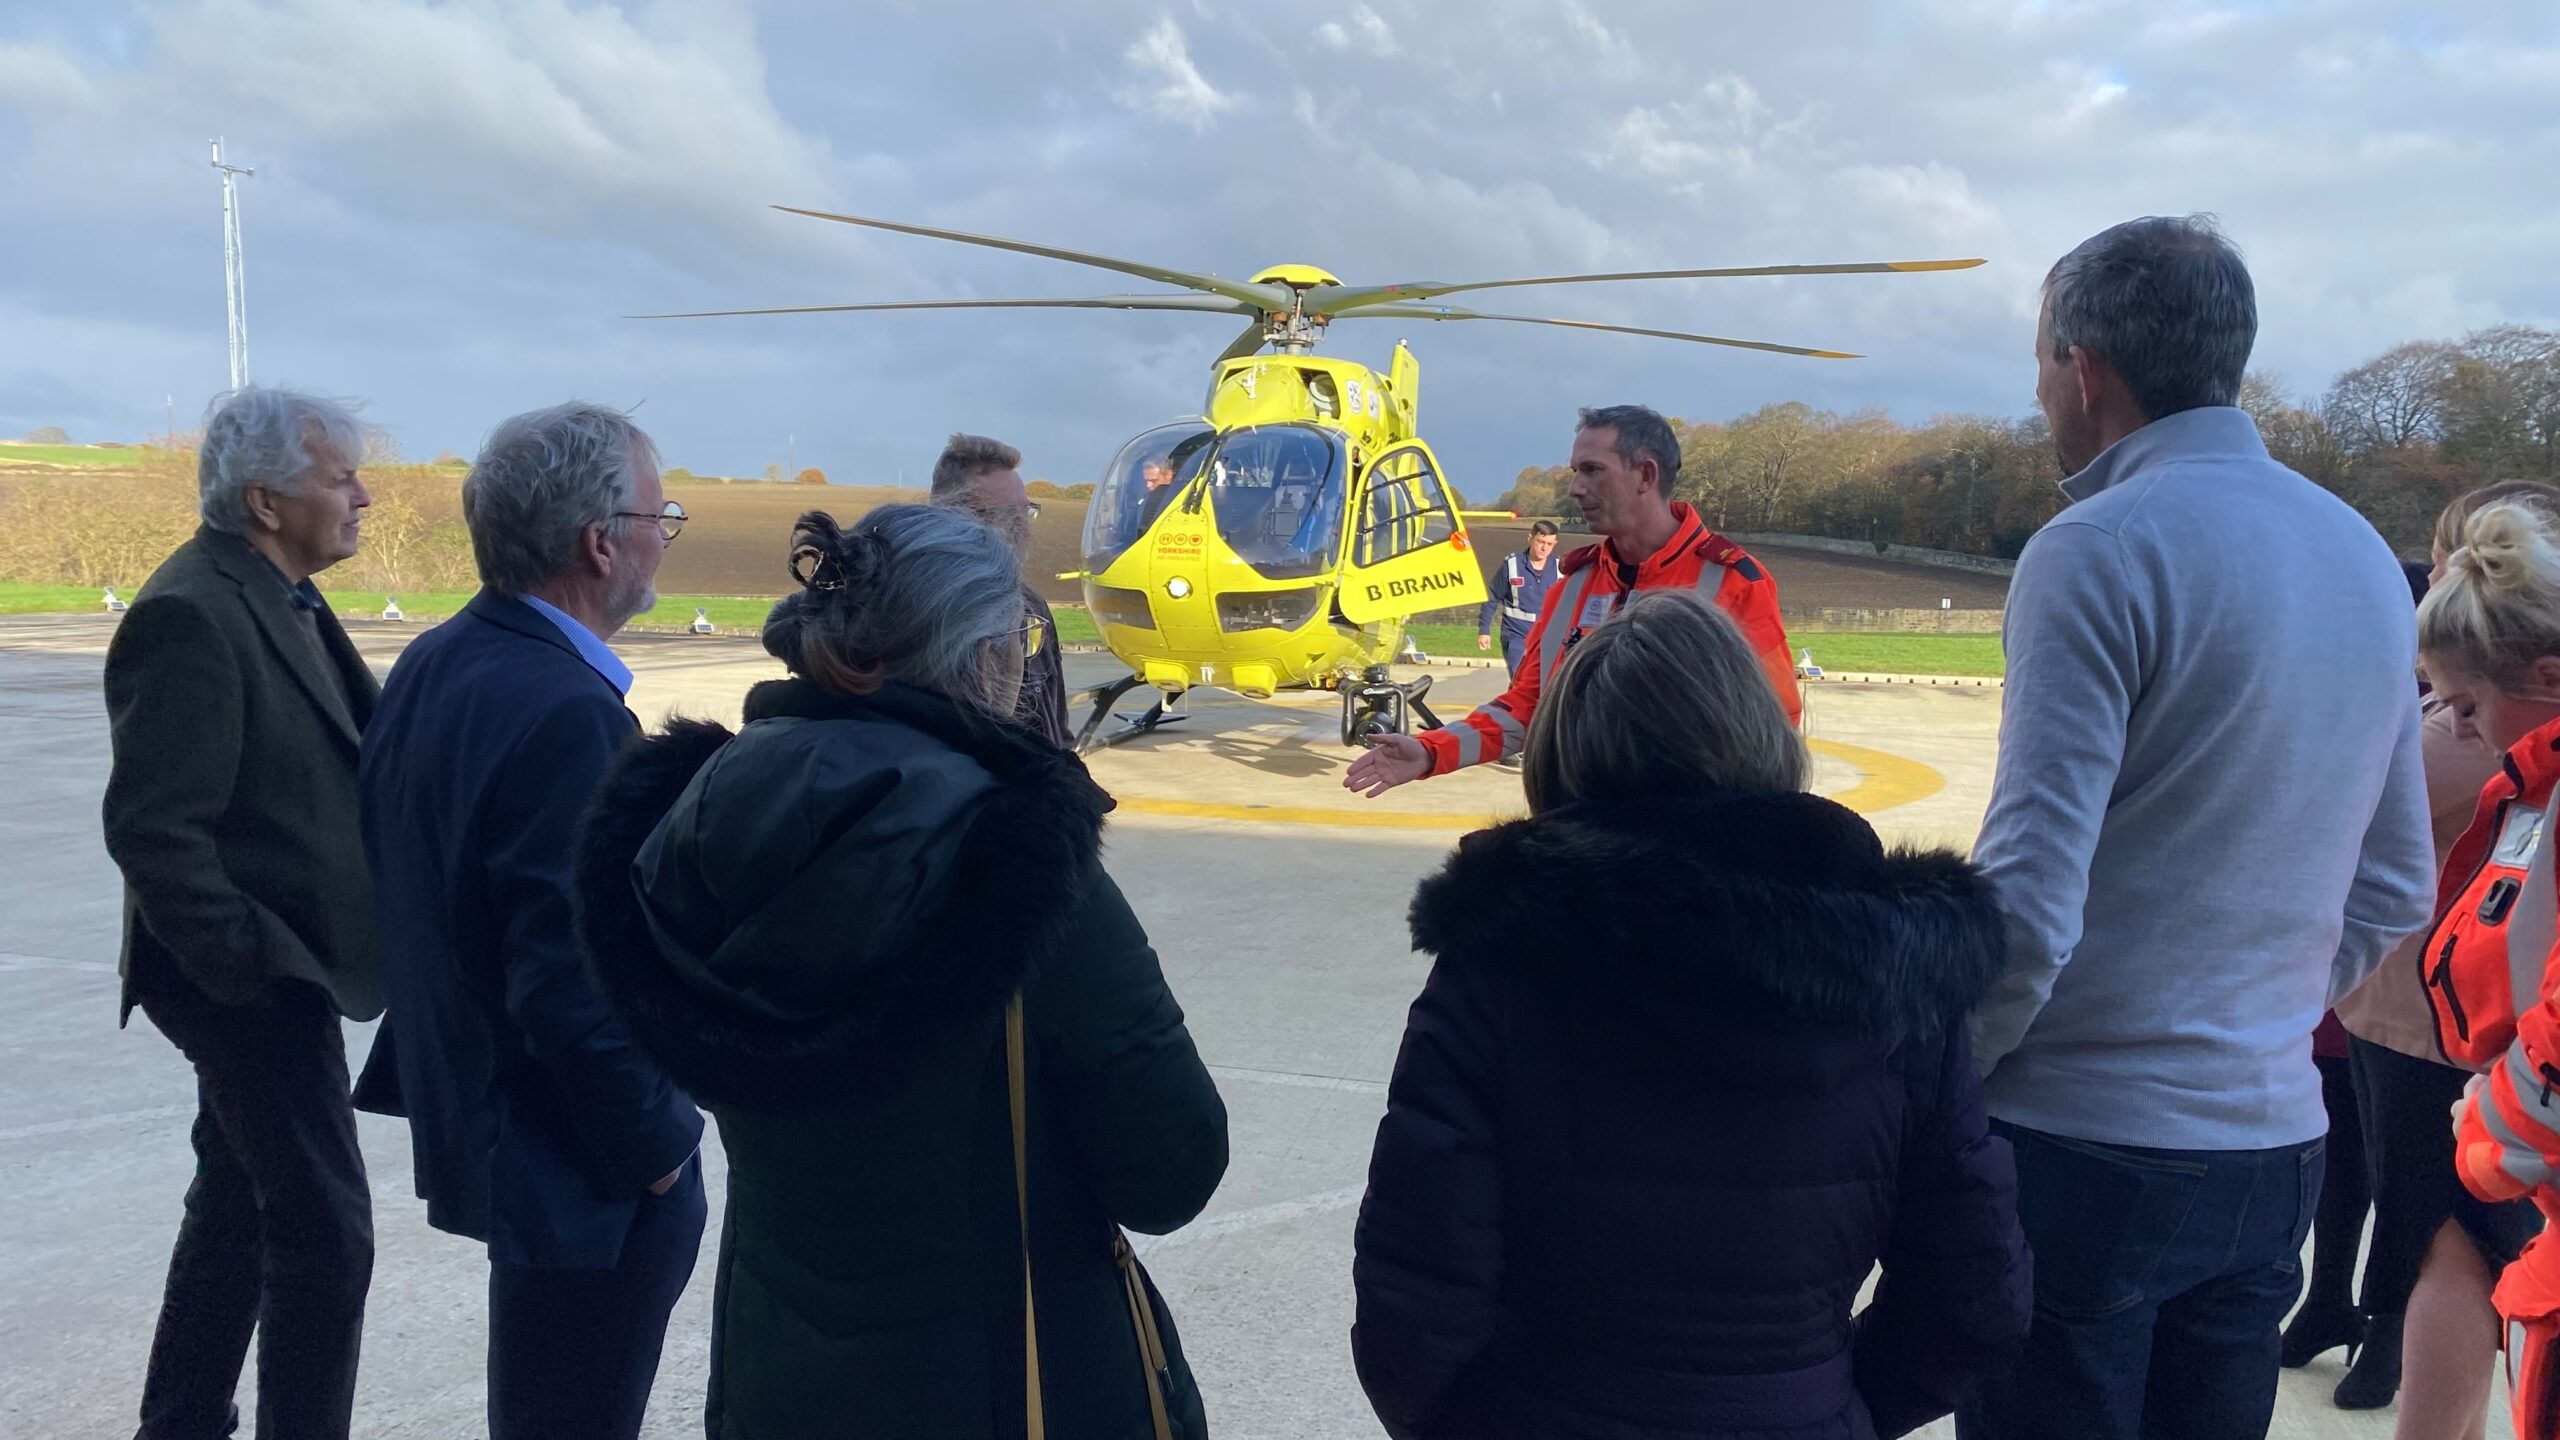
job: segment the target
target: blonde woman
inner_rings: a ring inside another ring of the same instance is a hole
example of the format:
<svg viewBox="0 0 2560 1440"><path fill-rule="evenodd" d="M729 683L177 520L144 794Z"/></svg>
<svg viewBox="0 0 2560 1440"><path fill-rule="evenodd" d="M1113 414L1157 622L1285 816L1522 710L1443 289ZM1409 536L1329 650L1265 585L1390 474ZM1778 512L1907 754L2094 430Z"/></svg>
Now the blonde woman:
<svg viewBox="0 0 2560 1440"><path fill-rule="evenodd" d="M2560 1164L2560 1019L2548 968L2560 907L2554 899L2547 817L2560 784L2560 524L2545 507L2512 500L2483 507L2470 517L2419 615L2419 652L2427 673L2462 735L2475 736L2504 753L2504 771L2484 790L2471 827L2453 849L2445 867L2439 917L2419 956L2420 974L2447 1059L2485 1074L2457 1109L2453 1165L2465 1188L2485 1202L2531 1199L2546 1218L2560 1211L2554 1171ZM2500 1276L2492 1299L2505 1324L2517 1436L2545 1440L2560 1429L2560 1387L2555 1386L2553 1346L2560 1333L2560 1254L2546 1234L2534 1238ZM2476 1320L2448 1316L2475 1348L2486 1335Z"/></svg>
<svg viewBox="0 0 2560 1440"><path fill-rule="evenodd" d="M2326 1186L2311 1296L2286 1330L2289 1364L2314 1344L2363 1342L2335 1395L2341 1408L2378 1408L2398 1398L2397 1433L2412 1440L2474 1440L2484 1432L2498 1334L2489 1294L2497 1270L2514 1258L2541 1223L2528 1203L2487 1204L2467 1192L2455 1176L2444 1112L2462 1094L2469 1072L2445 1062L2420 974L2429 936L2413 935L2335 1010L2348 1038L2355 1112L2332 1126L2332 1147L2347 1128L2360 1135L2374 1221L2356 1308L2339 1324L2347 1270L2355 1264L2357 1247L2347 1224L2336 1224ZM2502 774L2504 755L2469 734L2445 694L2429 690L2421 704L2425 776L2440 871L2475 817L2483 788ZM2442 579L2474 513L2499 502L2525 502L2547 515L2560 515L2560 489L2517 481L2466 493L2442 511L2433 542L2428 585ZM2466 871L2453 879L2466 886L2482 879ZM2362 1189L2351 1224L2362 1225ZM2335 1264L2325 1293L2318 1278Z"/></svg>
<svg viewBox="0 0 2560 1440"><path fill-rule="evenodd" d="M1860 1440L1903 1434L1949 1411L1963 1387L2008 1360L2026 1335L2030 1287L2007 1144L1988 1135L1962 1022L2002 959L2002 923L1987 881L1955 854L1889 852L1855 813L1804 792L1809 761L1743 633L1710 602L1676 590L1643 594L1570 650L1531 726L1523 774L1532 817L1469 836L1413 902L1413 938L1436 962L1409 1018L1355 1239L1357 1370L1389 1435L1479 1439L1576 1434ZM1879 1261L1884 1277L1874 1304L1853 1320L1853 1299Z"/></svg>

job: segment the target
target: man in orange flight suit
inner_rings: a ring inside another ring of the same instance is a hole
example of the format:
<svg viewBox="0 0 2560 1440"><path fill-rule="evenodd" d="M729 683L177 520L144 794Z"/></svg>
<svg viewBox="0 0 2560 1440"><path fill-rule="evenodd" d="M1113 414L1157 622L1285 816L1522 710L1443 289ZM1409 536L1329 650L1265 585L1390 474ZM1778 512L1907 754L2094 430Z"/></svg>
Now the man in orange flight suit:
<svg viewBox="0 0 2560 1440"><path fill-rule="evenodd" d="M1569 554L1526 643L1519 671L1507 692L1445 729L1410 735L1379 736L1350 767L1344 785L1371 798L1404 783L1520 754L1544 681L1582 633L1602 622L1629 593L1657 588L1713 588L1713 598L1750 640L1792 723L1801 719L1801 701L1772 576L1739 546L1707 528L1690 505L1669 499L1681 462L1677 440L1665 419L1648 408L1630 405L1581 410L1572 457L1571 493L1591 531L1605 540Z"/></svg>

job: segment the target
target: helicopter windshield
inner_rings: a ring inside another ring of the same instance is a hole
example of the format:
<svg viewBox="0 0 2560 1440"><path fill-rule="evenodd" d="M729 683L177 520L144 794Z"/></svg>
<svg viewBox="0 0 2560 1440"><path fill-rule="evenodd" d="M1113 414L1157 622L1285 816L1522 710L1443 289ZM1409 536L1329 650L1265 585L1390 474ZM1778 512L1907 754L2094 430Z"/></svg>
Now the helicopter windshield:
<svg viewBox="0 0 2560 1440"><path fill-rule="evenodd" d="M1267 579L1299 579L1319 575L1331 566L1341 539L1347 468L1344 440L1334 431L1303 425L1273 425L1230 431L1219 439L1207 489L1219 532L1229 547Z"/></svg>
<svg viewBox="0 0 2560 1440"><path fill-rule="evenodd" d="M1197 421L1166 425L1136 436L1122 448L1098 484L1088 510L1084 546L1087 568L1097 570L1112 562L1145 533L1199 471L1216 433Z"/></svg>

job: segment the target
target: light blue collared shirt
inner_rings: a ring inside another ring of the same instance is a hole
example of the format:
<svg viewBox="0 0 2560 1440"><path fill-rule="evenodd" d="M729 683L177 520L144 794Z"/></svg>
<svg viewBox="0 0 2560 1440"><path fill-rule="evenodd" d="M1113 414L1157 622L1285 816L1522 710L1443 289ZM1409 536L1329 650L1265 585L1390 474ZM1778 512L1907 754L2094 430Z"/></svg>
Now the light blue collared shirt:
<svg viewBox="0 0 2560 1440"><path fill-rule="evenodd" d="M633 672L601 639L574 617L548 602L529 594L520 594L515 597L551 621L571 643L581 657L620 693L627 696L634 679Z"/></svg>

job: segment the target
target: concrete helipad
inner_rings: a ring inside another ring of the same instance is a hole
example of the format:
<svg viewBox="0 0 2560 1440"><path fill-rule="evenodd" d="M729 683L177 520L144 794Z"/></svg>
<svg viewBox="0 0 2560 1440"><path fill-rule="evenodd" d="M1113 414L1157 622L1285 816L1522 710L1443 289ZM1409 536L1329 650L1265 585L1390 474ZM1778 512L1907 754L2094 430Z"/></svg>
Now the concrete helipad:
<svg viewBox="0 0 2560 1440"><path fill-rule="evenodd" d="M1252 702L1203 695L1183 724L1096 758L1094 771L1123 802L1109 833L1108 863L1144 920L1231 1110L1234 1164L1203 1219L1142 1249L1179 1319L1218 1436L1301 1440L1378 1435L1348 1361L1350 1226L1406 1007L1423 975L1402 928L1409 893L1465 828L1521 810L1517 775L1491 768L1407 788L1371 803L1348 794L1329 700ZM108 753L98 680L110 622L75 617L0 621L0 1005L0 1433L61 1439L129 1435L166 1257L188 1176L192 1082L184 1063L140 1018L124 1033L113 1025L118 884L97 832ZM486 1268L478 1248L428 1230L412 1193L406 1134L397 1123L363 1116L360 1129L374 1185L378 1252L356 1433L438 1440L481 1433ZM1818 686L1809 697L1818 789L1863 810L1890 838L1966 844L1987 800L1999 691ZM677 712L734 719L745 687L779 671L746 641L637 637L623 646L640 677L632 702L647 720ZM677 1313L648 1428L653 1437L700 1435L710 1271L706 1263ZM2326 1406L2334 1358L2286 1380L2279 1436L2385 1436L2389 1415L2346 1416ZM1448 714L1497 690L1499 672L1457 671L1435 680ZM384 668L413 632L369 625L357 639ZM1073 684L1110 678L1110 660L1072 656ZM716 1143L706 1152L715 1193L726 1183ZM357 1059L372 1040L364 1025L348 1034ZM1570 944L1570 923L1560 912L1552 943Z"/></svg>

